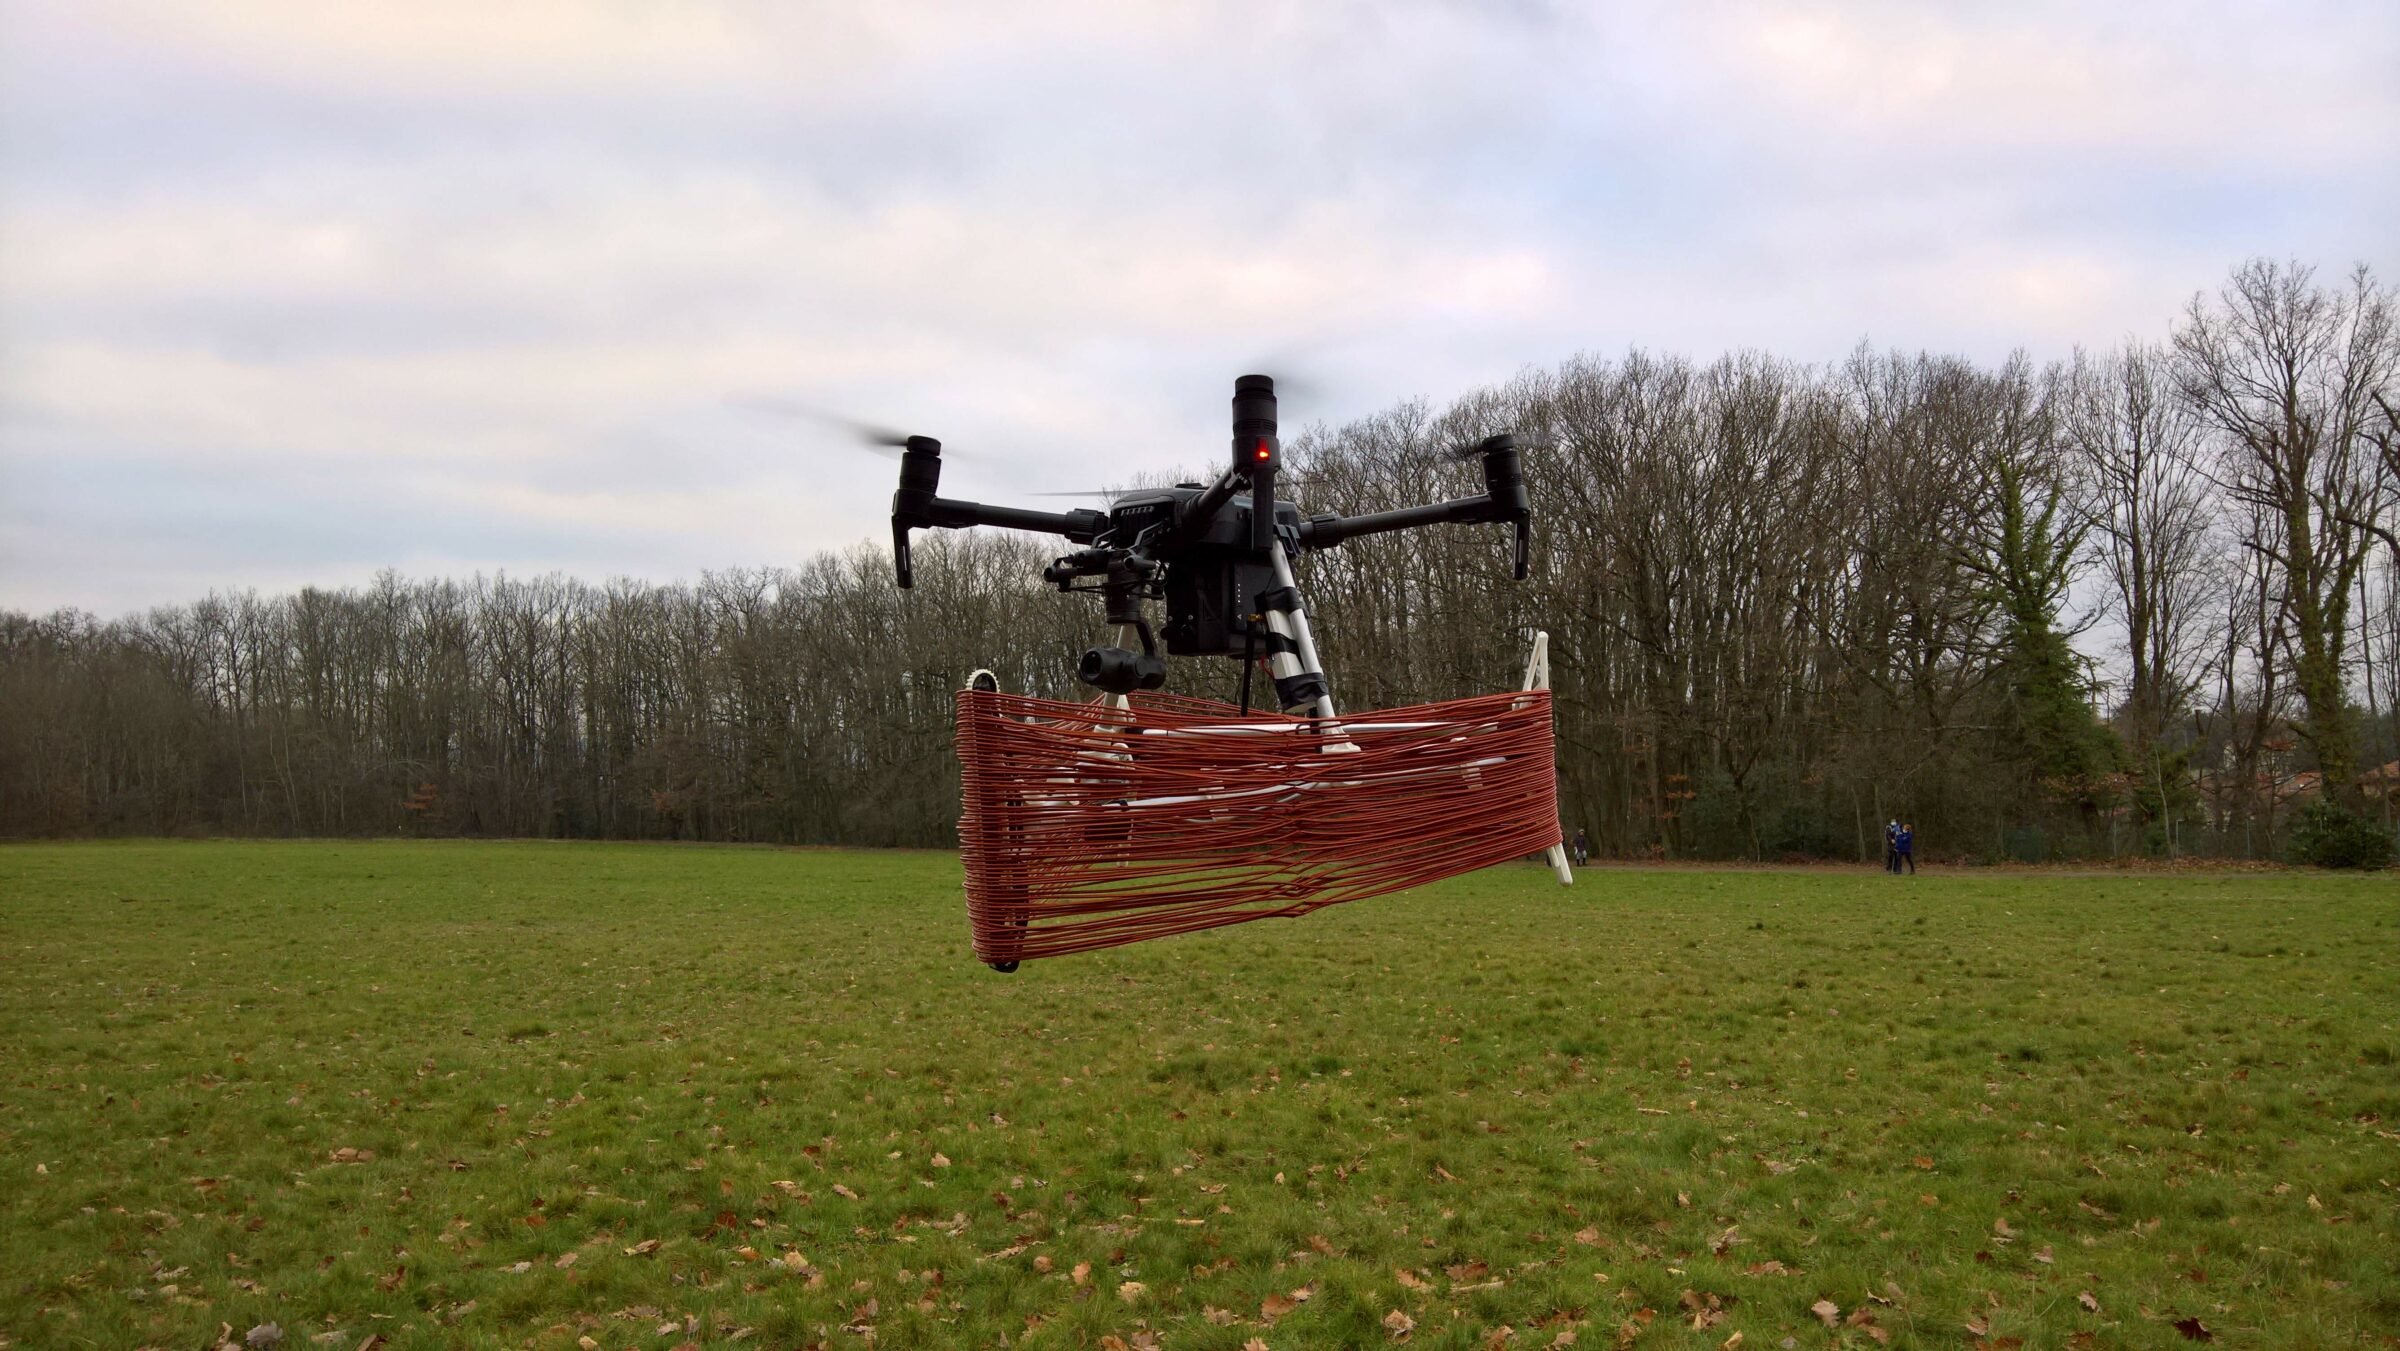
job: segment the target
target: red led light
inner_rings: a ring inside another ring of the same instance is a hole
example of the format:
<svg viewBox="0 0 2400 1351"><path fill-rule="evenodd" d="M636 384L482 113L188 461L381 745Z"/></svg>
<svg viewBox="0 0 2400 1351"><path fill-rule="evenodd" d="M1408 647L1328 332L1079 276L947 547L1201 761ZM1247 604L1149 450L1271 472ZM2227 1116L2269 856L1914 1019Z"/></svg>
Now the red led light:
<svg viewBox="0 0 2400 1351"><path fill-rule="evenodd" d="M1271 450L1267 443L1261 442L1255 452L1255 458L1260 461L1265 461L1271 458Z"/></svg>

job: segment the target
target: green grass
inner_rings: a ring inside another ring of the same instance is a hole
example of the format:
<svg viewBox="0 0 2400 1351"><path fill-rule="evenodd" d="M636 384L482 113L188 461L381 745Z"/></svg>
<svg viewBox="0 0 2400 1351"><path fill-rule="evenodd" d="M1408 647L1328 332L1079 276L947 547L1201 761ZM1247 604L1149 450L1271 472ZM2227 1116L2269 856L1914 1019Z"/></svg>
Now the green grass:
<svg viewBox="0 0 2400 1351"><path fill-rule="evenodd" d="M2221 1346L2379 1345L2400 1328L2400 896L2391 880L2278 873L2117 876L1595 871L1564 892L1533 868L1496 870L1409 895L993 974L969 958L956 859L942 854L465 843L171 843L0 848L0 1340L27 1347L203 1347L272 1319L294 1347L722 1345L1140 1347L1391 1345L1391 1314L1413 1321L1410 1347L1743 1345L2186 1347L2175 1321L2198 1318Z"/></svg>

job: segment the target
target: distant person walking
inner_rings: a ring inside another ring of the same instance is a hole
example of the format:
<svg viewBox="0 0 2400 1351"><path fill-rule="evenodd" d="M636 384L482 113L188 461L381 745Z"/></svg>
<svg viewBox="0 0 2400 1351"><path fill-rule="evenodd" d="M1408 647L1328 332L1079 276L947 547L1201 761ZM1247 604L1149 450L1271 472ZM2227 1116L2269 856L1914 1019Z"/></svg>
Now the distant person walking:
<svg viewBox="0 0 2400 1351"><path fill-rule="evenodd" d="M1898 864L1905 864L1907 873L1913 876L1916 872L1913 856L1913 846L1914 842L1913 823L1901 823L1895 840L1896 860L1894 871L1899 871Z"/></svg>
<svg viewBox="0 0 2400 1351"><path fill-rule="evenodd" d="M1900 871L1899 850L1900 823L1895 819L1887 823L1884 835L1884 870L1888 873L1896 874Z"/></svg>
<svg viewBox="0 0 2400 1351"><path fill-rule="evenodd" d="M1574 864L1579 868L1587 864L1589 856L1589 843L1586 831L1579 827L1574 834L1571 846Z"/></svg>

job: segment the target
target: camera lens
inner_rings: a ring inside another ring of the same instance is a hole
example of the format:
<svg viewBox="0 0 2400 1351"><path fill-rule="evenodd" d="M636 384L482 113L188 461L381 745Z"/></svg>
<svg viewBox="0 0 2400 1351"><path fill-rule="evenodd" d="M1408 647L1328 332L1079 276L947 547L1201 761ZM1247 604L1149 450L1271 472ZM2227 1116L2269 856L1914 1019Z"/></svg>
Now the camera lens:
<svg viewBox="0 0 2400 1351"><path fill-rule="evenodd" d="M1139 689L1157 689L1163 687L1166 677L1165 664L1162 658L1139 654L1120 648L1089 648L1081 657L1078 669L1079 679L1084 683L1111 694L1124 695Z"/></svg>

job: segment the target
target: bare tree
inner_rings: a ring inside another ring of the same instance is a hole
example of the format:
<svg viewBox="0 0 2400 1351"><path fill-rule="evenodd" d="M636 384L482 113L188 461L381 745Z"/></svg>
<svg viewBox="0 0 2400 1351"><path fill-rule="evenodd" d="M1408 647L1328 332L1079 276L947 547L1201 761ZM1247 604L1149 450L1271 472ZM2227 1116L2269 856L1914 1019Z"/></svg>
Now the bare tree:
<svg viewBox="0 0 2400 1351"><path fill-rule="evenodd" d="M2392 295L2361 266L2341 289L2320 288L2308 266L2253 260L2237 268L2213 300L2195 294L2174 334L2178 384L2185 398L2219 437L2216 478L2235 498L2275 514L2275 532L2249 532L2244 545L2269 553L2289 610L2294 682L2307 715L2299 730L2316 758L2326 790L2339 798L2354 798L2355 752L2345 690L2344 667L2354 583L2367 558L2368 531L2360 523L2379 518L2388 493L2368 435L2382 413L2376 397L2391 386L2400 353Z"/></svg>
<svg viewBox="0 0 2400 1351"><path fill-rule="evenodd" d="M2206 653L2202 648L2216 556L2209 485L2198 461L2200 426L2188 405L2177 396L2163 349L2130 340L2114 353L2098 357L2076 354L2062 430L2080 460L2089 493L2091 516L2115 614L2122 623L2130 676L2124 710L2136 766L2156 774L2153 790L2162 806L2170 793L2158 747L2198 686Z"/></svg>

